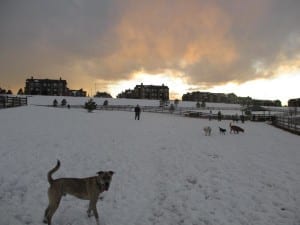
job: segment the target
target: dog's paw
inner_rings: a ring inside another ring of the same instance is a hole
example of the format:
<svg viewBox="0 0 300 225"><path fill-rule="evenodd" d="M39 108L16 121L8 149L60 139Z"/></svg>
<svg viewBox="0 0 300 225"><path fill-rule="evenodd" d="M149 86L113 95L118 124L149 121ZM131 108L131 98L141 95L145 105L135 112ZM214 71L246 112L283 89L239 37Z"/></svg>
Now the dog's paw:
<svg viewBox="0 0 300 225"><path fill-rule="evenodd" d="M88 217L92 217L93 215L91 210L87 210L87 213Z"/></svg>

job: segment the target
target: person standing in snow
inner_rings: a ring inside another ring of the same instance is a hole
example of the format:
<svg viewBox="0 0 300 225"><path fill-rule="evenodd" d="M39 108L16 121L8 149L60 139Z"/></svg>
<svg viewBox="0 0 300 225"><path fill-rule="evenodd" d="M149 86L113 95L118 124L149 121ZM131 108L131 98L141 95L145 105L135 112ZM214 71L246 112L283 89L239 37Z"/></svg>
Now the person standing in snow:
<svg viewBox="0 0 300 225"><path fill-rule="evenodd" d="M209 120L213 119L212 118L212 111L210 109L209 116Z"/></svg>
<svg viewBox="0 0 300 225"><path fill-rule="evenodd" d="M137 105L134 110L135 112L135 120L139 119L137 120L139 120L140 118L140 114L141 110L139 105L137 103Z"/></svg>
<svg viewBox="0 0 300 225"><path fill-rule="evenodd" d="M221 111L218 111L218 121L221 121L222 117Z"/></svg>

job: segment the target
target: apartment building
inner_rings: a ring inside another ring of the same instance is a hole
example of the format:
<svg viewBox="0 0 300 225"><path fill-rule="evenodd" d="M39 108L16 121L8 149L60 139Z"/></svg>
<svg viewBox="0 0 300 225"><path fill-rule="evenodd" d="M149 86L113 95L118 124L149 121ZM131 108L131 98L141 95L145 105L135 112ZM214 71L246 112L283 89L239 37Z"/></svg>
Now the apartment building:
<svg viewBox="0 0 300 225"><path fill-rule="evenodd" d="M116 97L120 98L124 98L143 99L150 99L165 100L169 100L169 88L163 84L161 86L157 85L144 85L142 82L140 85L136 85L134 89L133 90L129 89L128 89L121 93Z"/></svg>
<svg viewBox="0 0 300 225"><path fill-rule="evenodd" d="M64 96L68 95L67 81L66 80L62 80L61 78L57 80L51 79L36 79L32 77L28 79L26 79L25 88L25 92L23 92L27 95L49 95Z"/></svg>

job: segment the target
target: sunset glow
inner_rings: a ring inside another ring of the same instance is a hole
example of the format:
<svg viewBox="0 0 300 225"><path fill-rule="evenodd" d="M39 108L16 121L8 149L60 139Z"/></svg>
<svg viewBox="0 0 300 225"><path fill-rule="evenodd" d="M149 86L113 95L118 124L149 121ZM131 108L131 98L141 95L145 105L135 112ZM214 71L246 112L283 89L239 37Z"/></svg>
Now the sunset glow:
<svg viewBox="0 0 300 225"><path fill-rule="evenodd" d="M162 73L152 74L144 72L146 71L140 70L142 71L135 72L133 75L131 80L124 80L120 81L115 84L109 85L109 90L112 95L115 96L121 92L126 90L127 89L134 89L135 85L139 85L142 83L145 85L162 85L162 84L169 87L170 94L170 98L174 99L176 98L181 99L183 93L186 93L192 86L193 85L189 85L183 75L178 72L177 73L173 71L169 70L167 70Z"/></svg>
<svg viewBox="0 0 300 225"><path fill-rule="evenodd" d="M284 75L273 79L260 79L252 81L247 82L239 85L234 83L229 83L225 85L220 86L216 86L207 90L207 91L211 92L222 93L234 93L239 96L245 97L250 96L256 99L262 99L277 100L276 96L280 97L280 101L281 99L283 105L287 105L287 101L293 97L297 98L299 95L300 73L296 74Z"/></svg>

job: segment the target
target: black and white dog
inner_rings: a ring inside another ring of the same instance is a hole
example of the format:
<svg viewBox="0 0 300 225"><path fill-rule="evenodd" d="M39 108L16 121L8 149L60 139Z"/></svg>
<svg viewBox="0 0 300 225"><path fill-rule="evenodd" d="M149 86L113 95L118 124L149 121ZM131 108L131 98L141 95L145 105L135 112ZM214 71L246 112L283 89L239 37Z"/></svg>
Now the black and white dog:
<svg viewBox="0 0 300 225"><path fill-rule="evenodd" d="M220 134L221 134L225 135L226 133L226 129L219 127Z"/></svg>

